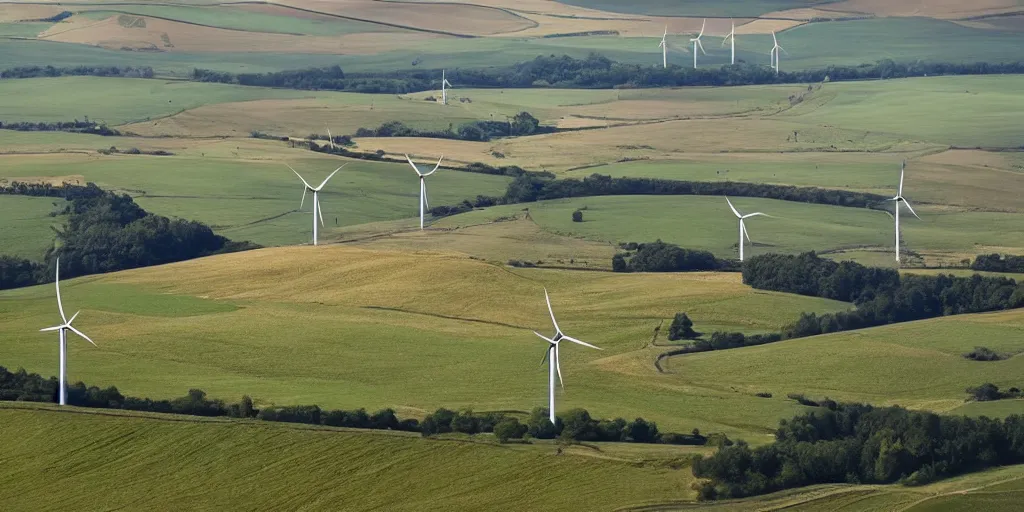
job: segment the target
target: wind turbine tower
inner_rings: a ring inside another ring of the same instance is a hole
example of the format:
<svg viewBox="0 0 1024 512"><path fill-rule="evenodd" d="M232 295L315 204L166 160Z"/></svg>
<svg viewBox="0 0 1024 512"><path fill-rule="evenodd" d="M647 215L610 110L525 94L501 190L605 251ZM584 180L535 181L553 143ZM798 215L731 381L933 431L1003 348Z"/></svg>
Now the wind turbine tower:
<svg viewBox="0 0 1024 512"><path fill-rule="evenodd" d="M447 106L447 88L452 86L445 77L445 70L442 70L442 104Z"/></svg>
<svg viewBox="0 0 1024 512"><path fill-rule="evenodd" d="M784 48L779 45L774 31L772 31L774 45L770 55L771 55L771 67L775 70L777 75L779 74L780 68L779 62L780 58L780 50L788 54Z"/></svg>
<svg viewBox="0 0 1024 512"><path fill-rule="evenodd" d="M556 374L560 385L564 390L564 385L560 371L559 356L559 345L562 340L567 340L580 345L599 350L603 349L563 334L558 325L553 312L547 290L545 288L545 296L550 315L555 329L555 334L553 338L546 337L534 330L534 334L548 342L549 345L541 365L547 360L549 367L549 418L553 425L556 421L555 406L555 382Z"/></svg>
<svg viewBox="0 0 1024 512"><path fill-rule="evenodd" d="M59 331L59 380L58 401L59 405L66 405L67 389L67 331L73 332L95 346L96 344L86 335L71 325L80 312L75 313L70 320L66 317L63 309L59 286L59 257L56 262L56 292L59 312L63 323L57 326L41 329L41 332Z"/></svg>
<svg viewBox="0 0 1024 512"><path fill-rule="evenodd" d="M697 37L690 40L693 44L694 69L698 68L697 67L697 54L698 46L702 53L706 54L702 45L701 40L706 24L706 18L702 24L702 27Z"/></svg>
<svg viewBox="0 0 1024 512"><path fill-rule="evenodd" d="M723 40L723 47L727 41L731 43L731 64L735 65L735 28L735 23L733 20L731 31Z"/></svg>
<svg viewBox="0 0 1024 512"><path fill-rule="evenodd" d="M407 160L419 177L420 183L420 198L419 202L420 214L420 229L424 230L424 225L425 209L429 207L427 199L425 180L427 176L431 175L437 171L443 158L443 154L433 169L426 173L421 173L419 169L409 156L405 154Z"/></svg>
<svg viewBox="0 0 1024 512"><path fill-rule="evenodd" d="M304 188L302 198L300 202L300 210L304 204L304 200L307 191L313 192L313 246L318 245L318 228L324 224L319 203L319 193L331 178L347 164L344 164L331 173L318 187L313 187L306 182L289 164L284 164L296 174L304 184Z"/></svg>
<svg viewBox="0 0 1024 512"><path fill-rule="evenodd" d="M739 259L742 263L744 259L744 237L746 237L747 241L751 241L745 226L745 220L752 217L759 216L764 216L771 217L766 214L759 212L752 213L744 215L737 211L727 197L725 197L730 208L739 220Z"/></svg>
<svg viewBox="0 0 1024 512"><path fill-rule="evenodd" d="M667 68L667 25L666 25L664 34L659 46L662 50L663 54L663 68Z"/></svg>
<svg viewBox="0 0 1024 512"><path fill-rule="evenodd" d="M901 176L898 191L895 197L890 200L895 201L895 213L894 217L895 221L895 239L896 261L900 262L900 226L899 222L900 208L901 203L906 206L909 211L917 218L920 220L920 218L912 208L908 201L906 201L902 194L905 170L905 160L901 167Z"/></svg>

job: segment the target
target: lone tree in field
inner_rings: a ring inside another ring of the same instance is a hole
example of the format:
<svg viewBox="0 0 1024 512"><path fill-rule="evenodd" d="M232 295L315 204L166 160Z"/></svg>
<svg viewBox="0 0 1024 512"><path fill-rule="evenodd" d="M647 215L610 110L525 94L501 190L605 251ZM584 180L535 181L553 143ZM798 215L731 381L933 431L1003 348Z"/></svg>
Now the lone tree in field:
<svg viewBox="0 0 1024 512"><path fill-rule="evenodd" d="M692 330L693 323L685 313L677 313L669 329L668 340L673 341L684 339L693 339L698 337L702 334Z"/></svg>
<svg viewBox="0 0 1024 512"><path fill-rule="evenodd" d="M572 213L572 218L573 222L583 222L583 213L581 210L577 210Z"/></svg>

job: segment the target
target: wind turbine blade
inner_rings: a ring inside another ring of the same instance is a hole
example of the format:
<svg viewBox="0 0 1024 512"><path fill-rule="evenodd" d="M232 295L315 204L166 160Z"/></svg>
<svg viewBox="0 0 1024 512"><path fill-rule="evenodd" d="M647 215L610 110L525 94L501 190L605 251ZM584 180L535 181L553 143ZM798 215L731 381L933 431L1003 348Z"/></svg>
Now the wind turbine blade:
<svg viewBox="0 0 1024 512"><path fill-rule="evenodd" d="M554 363L558 377L560 385L564 391L564 384L560 370L559 349L558 345L553 346L554 354Z"/></svg>
<svg viewBox="0 0 1024 512"><path fill-rule="evenodd" d="M438 170L440 166L443 159L443 155L441 155L441 156L438 161L438 162L433 169L429 172L423 175L424 176L428 176L432 174Z"/></svg>
<svg viewBox="0 0 1024 512"><path fill-rule="evenodd" d="M762 216L771 217L771 216L764 213L759 212L755 212L743 216L742 219L744 219L756 216Z"/></svg>
<svg viewBox="0 0 1024 512"><path fill-rule="evenodd" d="M330 131L329 127L326 127L328 133L330 145L333 151L334 148L335 149L333 138Z"/></svg>
<svg viewBox="0 0 1024 512"><path fill-rule="evenodd" d="M80 312L81 311L78 311L72 316L70 320L67 320L67 324L69 325L73 322Z"/></svg>
<svg viewBox="0 0 1024 512"><path fill-rule="evenodd" d="M541 361L540 366L543 366L545 362L547 362L549 354L550 354L551 350L551 346L549 346L549 348L545 350L545 354Z"/></svg>
<svg viewBox="0 0 1024 512"><path fill-rule="evenodd" d="M703 37L702 36L706 26L706 19L704 19L702 23L702 27L697 38Z"/></svg>
<svg viewBox="0 0 1024 512"><path fill-rule="evenodd" d="M62 306L62 302L59 285L59 257L56 261L55 284L59 310L61 317L65 324L68 323Z"/></svg>
<svg viewBox="0 0 1024 512"><path fill-rule="evenodd" d="M667 24L665 27L663 38L663 41L667 36Z"/></svg>
<svg viewBox="0 0 1024 512"><path fill-rule="evenodd" d="M316 191L320 191L334 175L347 165L347 163L342 165L333 172L322 182L320 186L315 189Z"/></svg>
<svg viewBox="0 0 1024 512"><path fill-rule="evenodd" d="M86 335L72 326L68 324L67 328L95 346L96 346L95 342L92 340Z"/></svg>
<svg viewBox="0 0 1024 512"><path fill-rule="evenodd" d="M548 293L545 287L545 296L550 315L557 333L561 333L560 329L555 318Z"/></svg>
<svg viewBox="0 0 1024 512"><path fill-rule="evenodd" d="M737 217L743 219L742 215L738 212L732 204L730 200L726 197L727 202L729 206L732 211Z"/></svg>
<svg viewBox="0 0 1024 512"><path fill-rule="evenodd" d="M304 204L304 199L306 195L306 193L308 189L304 188L303 191L302 199L300 201L300 210L301 210Z"/></svg>
<svg viewBox="0 0 1024 512"><path fill-rule="evenodd" d="M901 176L898 191L898 196L902 196L903 185L904 181L905 169L905 160L901 167Z"/></svg>
<svg viewBox="0 0 1024 512"><path fill-rule="evenodd" d="M604 350L599 347L593 345L574 338L566 336L563 335L563 339L582 345L591 348L599 350Z"/></svg>
<svg viewBox="0 0 1024 512"><path fill-rule="evenodd" d="M907 207L910 212L917 218L921 220L919 216L914 211L909 202L904 199L903 202Z"/></svg>
<svg viewBox="0 0 1024 512"><path fill-rule="evenodd" d="M321 226L325 226L323 219L318 197L315 200L315 204L314 206L317 214L320 220Z"/></svg>
<svg viewBox="0 0 1024 512"><path fill-rule="evenodd" d="M746 228L745 223L742 224L743 232L744 236L746 237L747 241L752 243L751 238L750 240L749 234Z"/></svg>
<svg viewBox="0 0 1024 512"><path fill-rule="evenodd" d="M775 31L772 31L773 41L774 44L777 48L778 46L778 45Z"/></svg>
<svg viewBox="0 0 1024 512"><path fill-rule="evenodd" d="M290 169L291 169L294 174L299 177L306 187L312 189L312 188L304 179L301 175L294 170L291 166L286 163L284 164Z"/></svg>
<svg viewBox="0 0 1024 512"><path fill-rule="evenodd" d="M784 47L779 46L778 48L784 53L788 54L789 56L788 51L786 51Z"/></svg>
<svg viewBox="0 0 1024 512"><path fill-rule="evenodd" d="M56 331L65 328L65 325L59 325L61 326L57 326L41 329L40 328L40 332Z"/></svg>
<svg viewBox="0 0 1024 512"><path fill-rule="evenodd" d="M553 345L557 343L553 340L535 331L533 331L535 335L548 342Z"/></svg>
<svg viewBox="0 0 1024 512"><path fill-rule="evenodd" d="M701 51L702 53L706 55L706 52L703 47L701 40L698 38L696 41L697 45Z"/></svg>
<svg viewBox="0 0 1024 512"><path fill-rule="evenodd" d="M423 197L422 197L424 205L426 209L429 209L429 204L427 196L427 187L424 179L422 184L423 188L422 195L423 193Z"/></svg>
<svg viewBox="0 0 1024 512"><path fill-rule="evenodd" d="M421 173L416 165L406 153L405 157L406 156L407 160L419 177L424 175Z"/></svg>

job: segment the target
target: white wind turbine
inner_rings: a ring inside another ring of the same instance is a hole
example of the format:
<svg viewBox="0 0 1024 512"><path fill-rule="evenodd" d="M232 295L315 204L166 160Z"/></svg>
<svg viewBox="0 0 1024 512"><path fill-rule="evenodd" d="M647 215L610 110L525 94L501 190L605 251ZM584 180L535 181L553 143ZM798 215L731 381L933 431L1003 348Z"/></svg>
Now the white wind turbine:
<svg viewBox="0 0 1024 512"><path fill-rule="evenodd" d="M534 334L548 342L549 346L543 359L541 364L542 366L546 360L549 365L549 418L553 425L556 421L555 408L555 383L556 373L560 385L564 388L561 375L559 361L559 345L562 340L567 340L594 349L601 350L603 349L563 334L558 325L553 312L547 290L545 288L545 296L550 315L556 332L553 338L546 337L534 330Z"/></svg>
<svg viewBox="0 0 1024 512"><path fill-rule="evenodd" d="M318 195L322 189L331 178L347 164L344 164L331 173L318 187L313 187L306 182L288 163L284 164L296 174L304 184L304 188L302 198L300 202L300 210L304 204L304 200L307 191L313 192L313 246L318 245L318 225L317 220L319 219L321 227L324 224L320 207Z"/></svg>
<svg viewBox="0 0 1024 512"><path fill-rule="evenodd" d="M58 306L61 317L63 323L57 326L41 329L40 332L59 331L59 380L58 401L59 405L66 405L67 385L66 386L67 354L67 331L71 331L88 341L95 346L96 344L86 335L72 326L72 323L81 311L75 313L70 320L66 317L63 309L59 286L59 257L56 263L56 290Z"/></svg>
<svg viewBox="0 0 1024 512"><path fill-rule="evenodd" d="M663 54L663 68L667 68L667 25L666 25L664 34L659 46L662 50Z"/></svg>
<svg viewBox="0 0 1024 512"><path fill-rule="evenodd" d="M788 54L786 50L779 45L774 31L772 31L774 45L772 50L770 54L771 58L771 66L775 71L778 76L780 69L779 61L780 55L780 50Z"/></svg>
<svg viewBox="0 0 1024 512"><path fill-rule="evenodd" d="M735 23L733 20L732 25L731 32L723 39L722 46L724 46L728 40L731 44L731 64L735 66Z"/></svg>
<svg viewBox="0 0 1024 512"><path fill-rule="evenodd" d="M899 221L900 207L901 203L904 204L913 215L920 220L920 218L905 199L902 194L905 169L905 160L901 167L901 176L898 191L895 197L891 199L891 200L896 202L895 209L895 237L896 261L900 262L900 240Z"/></svg>
<svg viewBox="0 0 1024 512"><path fill-rule="evenodd" d="M698 68L697 67L697 52L698 46L702 53L706 54L702 45L701 40L706 24L706 18L703 23L700 32L697 37L689 40L693 43L694 69Z"/></svg>
<svg viewBox="0 0 1024 512"><path fill-rule="evenodd" d="M447 105L447 88L452 86L445 77L445 72L446 71L442 70L442 104Z"/></svg>
<svg viewBox="0 0 1024 512"><path fill-rule="evenodd" d="M745 220L752 217L759 216L771 217L769 215L759 212L752 213L745 215L740 214L732 204L726 196L727 202L730 208L739 220L739 260L744 261L744 237L746 237L749 242L750 238L745 226Z"/></svg>
<svg viewBox="0 0 1024 512"><path fill-rule="evenodd" d="M329 139L330 146L332 150L335 150L335 147L332 135L331 134L329 127L326 127Z"/></svg>
<svg viewBox="0 0 1024 512"><path fill-rule="evenodd" d="M407 160L419 177L420 181L420 199L419 203L420 211L420 225L421 231L424 227L425 208L429 208L426 191L425 178L437 171L443 158L443 154L439 159L438 162L432 170L426 173L421 173L419 169L409 156L405 154Z"/></svg>

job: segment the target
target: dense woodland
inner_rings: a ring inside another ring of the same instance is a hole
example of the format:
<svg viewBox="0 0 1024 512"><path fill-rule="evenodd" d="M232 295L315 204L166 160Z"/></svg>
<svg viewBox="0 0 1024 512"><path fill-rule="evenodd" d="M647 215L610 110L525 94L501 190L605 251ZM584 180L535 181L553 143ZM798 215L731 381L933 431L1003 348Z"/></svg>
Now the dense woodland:
<svg viewBox="0 0 1024 512"><path fill-rule="evenodd" d="M521 88L540 87L601 89L694 86L727 86L899 78L927 76L1024 73L1024 63L991 64L987 63L932 63L926 62L898 63L888 59L858 66L830 66L819 69L776 73L768 67L741 62L716 68L709 67L694 69L688 66L671 65L667 68L616 62L596 53L582 59L565 56L539 56L532 60L505 67L447 70L447 78L464 88ZM372 73L346 73L338 66L278 72L235 74L195 68L190 78L196 81L285 88L399 94L438 89L441 69L408 70Z"/></svg>
<svg viewBox="0 0 1024 512"><path fill-rule="evenodd" d="M695 461L693 469L696 476L707 480L698 491L701 499L737 498L820 483L845 483L880 484L900 482L910 485L920 485L942 478L990 467L1024 462L1024 416L1014 415L1003 420L984 417L942 416L895 407L879 408L860 404L838 405L830 403L830 410L818 410L781 422L772 444L752 449L743 442L719 450L716 454Z"/></svg>
<svg viewBox="0 0 1024 512"><path fill-rule="evenodd" d="M90 76L136 78L153 78L154 74L153 69L147 66L141 67L91 66L63 67L59 68L51 66L22 66L0 71L0 79L8 79L67 76Z"/></svg>
<svg viewBox="0 0 1024 512"><path fill-rule="evenodd" d="M978 255L973 262L971 266L972 270L1009 273L1024 273L1024 256L1008 255L991 254L987 255Z"/></svg>
<svg viewBox="0 0 1024 512"><path fill-rule="evenodd" d="M84 187L74 186L28 185L16 183L0 190L6 193L24 193L28 195L63 197L69 201L59 215L68 216L64 227L56 231L56 243L46 252L43 263L10 257L0 257L0 289L50 282L59 257L62 274L69 277L101 273L180 261L213 254L258 248L250 242L234 242L213 232L211 228L199 222L174 219L148 213L140 207L128 196L104 191L91 183Z"/></svg>
<svg viewBox="0 0 1024 512"><path fill-rule="evenodd" d="M739 263L734 261L718 259L709 251L685 249L673 244L666 243L660 240L650 243L628 243L619 245L627 252L616 254L612 261L613 272L675 272L698 271L724 271L739 270Z"/></svg>
<svg viewBox="0 0 1024 512"><path fill-rule="evenodd" d="M360 128L355 132L354 137L418 137L435 138L470 141L488 141L496 137L526 136L557 131L551 127L541 126L538 120L527 112L520 112L507 121L475 121L462 124L456 129L451 125L445 130L421 130L410 127L399 121L389 121L376 128Z"/></svg>
<svg viewBox="0 0 1024 512"><path fill-rule="evenodd" d="M340 427L418 432L425 436L454 432L467 434L492 433L502 442L529 437L541 439L559 439L566 442L623 442L703 445L711 441L723 446L733 444L724 436L719 434L705 437L695 430L690 434L660 433L655 423L639 418L629 422L619 417L613 420L594 420L585 409L573 409L556 418L556 423L552 424L545 408L535 408L523 424L513 415L498 412L476 413L470 410L453 411L442 408L426 416L422 421L412 418L400 420L392 409L384 409L371 414L364 409L350 410L327 410L315 405L273 406L256 409L251 398L246 394L239 403L226 403L221 400L209 399L204 391L191 388L186 396L169 400L156 400L123 396L114 386L103 389L78 382L68 387L67 403L74 406L204 416L221 416ZM48 379L21 369L13 373L0 365L0 401L57 402L58 381L54 376Z"/></svg>

